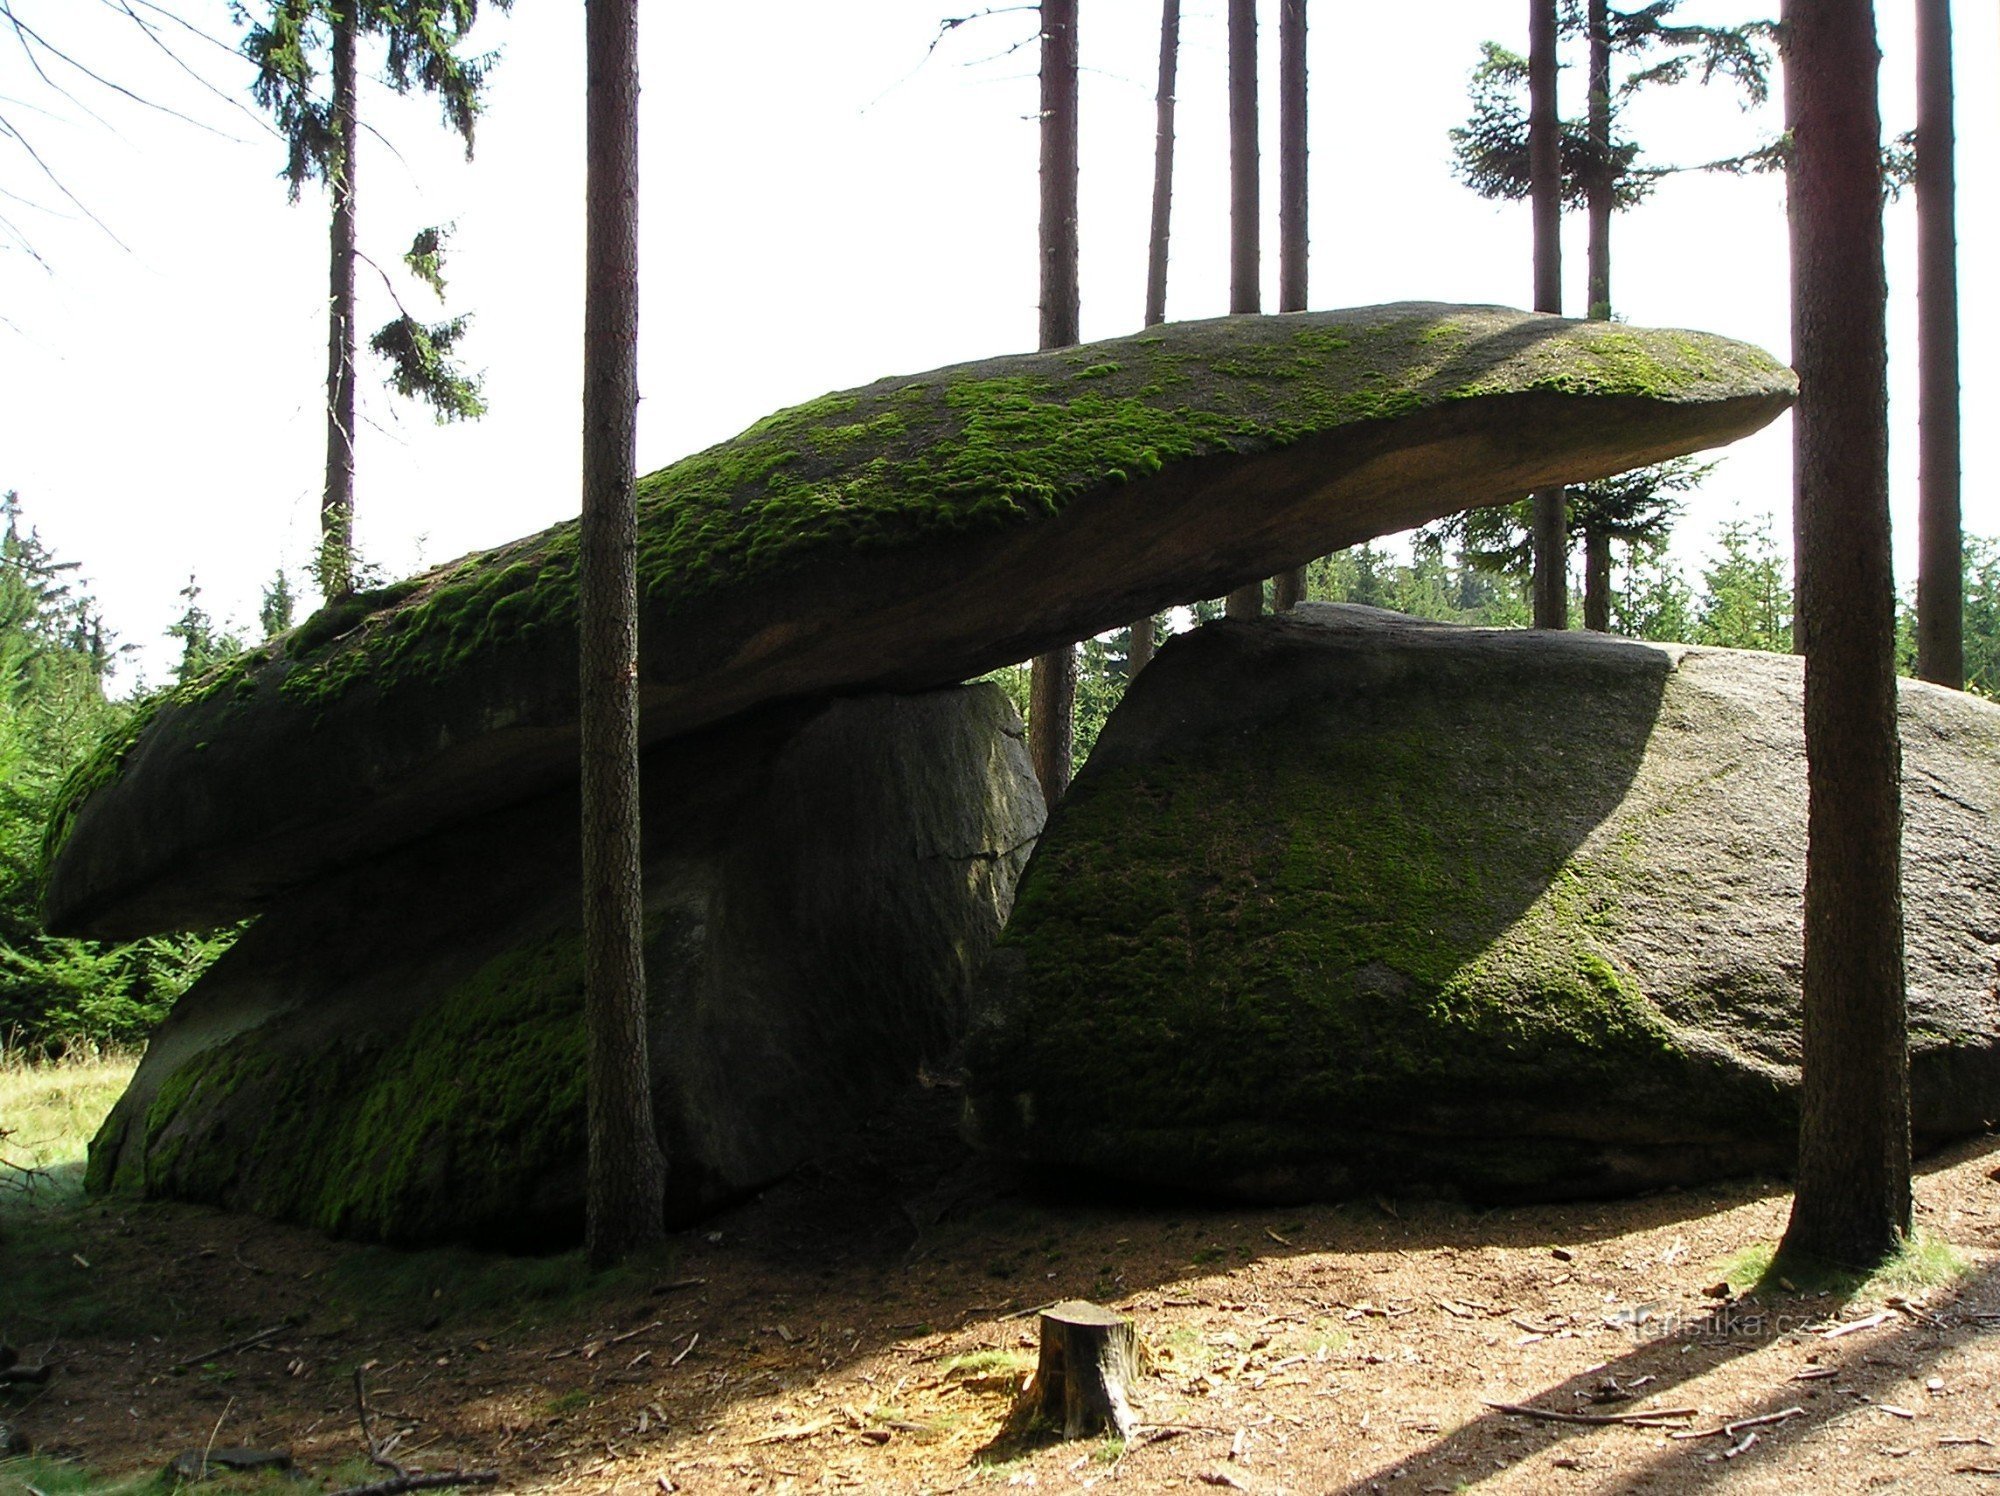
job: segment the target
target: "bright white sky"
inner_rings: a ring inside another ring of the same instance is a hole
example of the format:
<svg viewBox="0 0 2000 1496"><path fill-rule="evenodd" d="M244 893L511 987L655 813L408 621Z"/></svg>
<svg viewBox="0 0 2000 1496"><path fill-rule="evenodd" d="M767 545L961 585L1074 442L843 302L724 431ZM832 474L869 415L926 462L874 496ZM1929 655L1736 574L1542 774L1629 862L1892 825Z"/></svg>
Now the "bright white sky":
<svg viewBox="0 0 2000 1496"><path fill-rule="evenodd" d="M0 153L0 214L26 231L47 268L12 246L0 251L0 478L63 557L81 562L113 624L158 680L173 655L160 638L192 573L214 614L254 620L260 586L280 564L301 577L314 543L322 454L326 208L321 194L286 204L278 141L181 70L104 0L14 0L15 13L106 77L203 120L217 135L142 108L50 63L101 123L36 77L10 37L0 49L0 108L125 247L75 212L7 141ZM1032 14L1002 14L960 29L925 60L942 15L974 8L956 0L770 0L758 6L644 6L642 471L724 438L777 407L884 376L1032 346L1035 337L1036 93ZM475 164L465 165L429 104L366 87L363 114L379 127L359 162L363 246L388 266L420 226L455 222L450 305L475 315L465 352L486 375L491 412L478 424L440 429L367 377L357 505L361 550L394 575L543 527L576 511L580 362L583 10L574 0L520 0L516 14L484 17L479 36L500 51ZM1322 4L1311 32L1312 305L1326 307L1408 299L1525 304L1530 286L1527 209L1486 204L1451 179L1446 131L1465 117L1465 81L1485 37L1524 47L1525 4L1432 0L1413 27L1411 7ZM1775 181L1692 178L1671 182L1614 229L1614 303L1634 323L1709 328L1786 353L1788 322L1782 194ZM1083 336L1130 332L1142 311L1159 4L1152 0L1085 0L1083 7ZM2000 339L2000 283L1976 269L2000 262L1991 162L2000 159L2000 16L1985 5L1957 7L1967 529L2000 535ZM1189 0L1184 20L1170 317L1193 319L1227 309L1223 0ZM1895 509L1901 576L1911 576L1915 494L1913 218L1907 201L1889 212ZM1769 512L1789 531L1789 430L1785 423L1738 447L1695 502L1679 546L1693 564L1720 519ZM1628 126L1662 159L1695 160L1743 148L1776 129L1777 108L1746 117L1724 91L1688 88L1634 111ZM1910 0L1880 4L1885 126L1892 135L1913 124ZM227 50L168 26L164 38L224 95L243 98L248 74ZM1266 84L1268 291L1275 297L1275 100ZM179 0L179 10L233 44L224 0ZM1582 306L1583 226L1567 226L1570 304ZM1736 19L1739 6L1687 0L1685 18ZM388 302L364 279L364 328L387 320ZM1276 6L1267 2L1265 76L1275 80ZM1582 86L1566 72L1566 111Z"/></svg>

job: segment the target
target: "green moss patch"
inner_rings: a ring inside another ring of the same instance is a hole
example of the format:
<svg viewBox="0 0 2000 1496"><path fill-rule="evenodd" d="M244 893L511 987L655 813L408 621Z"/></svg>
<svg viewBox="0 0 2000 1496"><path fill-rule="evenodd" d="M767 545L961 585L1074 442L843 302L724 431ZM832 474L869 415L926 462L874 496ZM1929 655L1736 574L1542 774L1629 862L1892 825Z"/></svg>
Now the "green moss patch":
<svg viewBox="0 0 2000 1496"><path fill-rule="evenodd" d="M549 1232L568 1198L564 1182L583 1158L585 1044L580 937L567 934L498 957L427 1009L400 1039L382 1048L334 1043L301 1054L253 1030L191 1059L165 1079L145 1119L138 1184L148 1193L227 1203L336 1232L391 1241L432 1239L471 1224L484 1239L517 1243Z"/></svg>

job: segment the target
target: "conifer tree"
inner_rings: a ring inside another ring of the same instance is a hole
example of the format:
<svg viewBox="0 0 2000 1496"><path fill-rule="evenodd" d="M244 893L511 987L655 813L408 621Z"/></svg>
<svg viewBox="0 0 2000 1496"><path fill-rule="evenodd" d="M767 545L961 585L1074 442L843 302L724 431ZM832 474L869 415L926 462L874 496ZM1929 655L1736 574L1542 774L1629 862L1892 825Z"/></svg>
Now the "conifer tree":
<svg viewBox="0 0 2000 1496"><path fill-rule="evenodd" d="M1256 0L1228 0L1228 113L1231 198L1230 219L1230 312L1234 314L1261 312L1261 263ZM1255 618L1262 613L1264 585L1261 580L1230 590L1225 600L1226 616L1233 619Z"/></svg>
<svg viewBox="0 0 2000 1496"><path fill-rule="evenodd" d="M1808 783L1808 840L1805 884L1801 1125L1795 1196L1781 1252L1855 1268L1870 1268L1900 1246L1911 1226L1911 1127L1902 915L1900 770L1888 486L1887 366L1877 41L1871 0L1785 0L1785 113L1793 145L1788 173L1794 361L1801 380L1794 420L1798 642L1804 658L1804 712Z"/></svg>
<svg viewBox="0 0 2000 1496"><path fill-rule="evenodd" d="M1534 309L1539 312L1561 314L1560 169L1556 47L1557 37L1557 0L1530 0L1530 23L1528 153L1529 192L1533 213L1533 259ZM1533 556L1532 590L1534 626L1545 630L1567 627L1567 582L1564 492L1558 488L1539 490L1531 496Z"/></svg>
<svg viewBox="0 0 2000 1496"><path fill-rule="evenodd" d="M1584 208L1588 219L1588 317L1608 321L1613 313L1610 239L1613 214L1642 203L1669 168L1641 163L1639 145L1616 132L1620 112L1640 92L1689 80L1727 79L1752 104L1768 97L1772 25L1766 20L1723 26L1674 21L1678 0L1660 0L1623 12L1603 0L1588 0L1583 9L1554 15L1541 9L1542 28L1553 42L1582 33L1587 47L1588 100L1582 121L1552 115L1550 143L1556 168L1538 201L1537 247L1554 234L1542 221L1565 206ZM1464 183L1489 199L1517 201L1535 196L1532 125L1521 104L1524 90L1532 91L1533 62L1489 41L1473 78L1471 118L1451 133L1457 170ZM1651 532L1635 528L1619 503L1630 494L1599 487L1569 491L1563 532L1581 539L1585 551L1584 626L1601 631L1609 626L1611 540L1648 540ZM1774 147L1764 146L1696 169L1761 171L1782 163ZM1559 289L1541 276L1559 278L1559 259L1538 273L1537 309L1560 310ZM1620 57L1635 63L1621 79L1613 70ZM1556 510L1545 501L1540 518L1549 523ZM1553 618L1553 599L1538 605Z"/></svg>
<svg viewBox="0 0 2000 1496"><path fill-rule="evenodd" d="M1955 200L1956 184L1949 0L1917 0L1918 123L1914 150L1918 246L1920 486L1918 525L1917 674L1927 680L1958 689L1965 681L1961 492L1959 346Z"/></svg>
<svg viewBox="0 0 2000 1496"><path fill-rule="evenodd" d="M1148 272L1144 325L1150 327L1164 322L1169 255L1180 13L1180 0L1163 0L1156 100L1155 160L1149 237ZM1156 619L1150 615L1131 624L1126 661L1126 677L1133 678L1150 661L1155 650Z"/></svg>
<svg viewBox="0 0 2000 1496"><path fill-rule="evenodd" d="M1078 276L1077 198L1078 188L1078 85L1077 0L1041 0L1040 225L1040 348L1064 348L1079 341L1080 300ZM1075 649L1067 645L1035 657L1031 663L1029 750L1047 803L1052 809L1066 791L1070 780L1076 677Z"/></svg>
<svg viewBox="0 0 2000 1496"><path fill-rule="evenodd" d="M586 1253L593 1265L604 1266L664 1237L665 1170L652 1101L644 961L638 746L638 662L635 457L638 398L638 0L586 0L587 64L586 278L584 320L583 456L579 586L584 954L588 1041Z"/></svg>
<svg viewBox="0 0 2000 1496"><path fill-rule="evenodd" d="M1308 93L1306 0L1280 0L1280 268L1279 312L1306 311L1308 304L1308 176L1307 117ZM1288 611L1304 598L1307 570L1300 566L1273 578L1273 607L1276 612Z"/></svg>
<svg viewBox="0 0 2000 1496"><path fill-rule="evenodd" d="M288 149L283 173L294 203L309 180L326 183L331 198L325 474L321 500L321 538L314 571L322 594L330 598L352 590L355 580L353 529L357 411L357 269L364 261L378 271L395 302L398 314L372 336L370 348L389 363L393 388L430 405L440 421L477 417L484 410L476 381L453 362L454 349L466 329L464 316L426 324L404 306L389 275L360 249L357 219L358 145L361 129L360 44L364 36L382 41L385 79L396 93L422 92L438 99L445 122L462 138L469 159L491 58L466 52L467 35L477 19L479 0L260 0L255 21L248 0L235 0L234 15L249 26L241 48L257 69L252 95L272 116ZM411 276L442 298L446 227L429 227L415 235L403 261ZM513 0L491 0L505 10Z"/></svg>

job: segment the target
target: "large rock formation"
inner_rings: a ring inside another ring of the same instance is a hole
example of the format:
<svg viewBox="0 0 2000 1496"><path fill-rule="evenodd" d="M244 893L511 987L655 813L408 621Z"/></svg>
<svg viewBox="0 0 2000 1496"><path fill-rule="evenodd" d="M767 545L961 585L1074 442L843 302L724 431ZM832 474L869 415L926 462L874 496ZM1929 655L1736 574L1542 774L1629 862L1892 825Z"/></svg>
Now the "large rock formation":
<svg viewBox="0 0 2000 1496"><path fill-rule="evenodd" d="M641 480L642 696L646 740L661 741L759 706L869 687L914 690L942 685L1361 540L1554 482L1581 481L1746 435L1790 403L1792 376L1759 351L1709 335L1565 321L1495 309L1406 306L1172 325L1109 343L949 368L831 396L770 417L737 438ZM289 635L162 699L76 776L51 830L47 911L54 928L114 937L223 922L260 909L275 895L437 827L550 790L574 775L576 530L567 524L397 586L337 603Z"/></svg>
<svg viewBox="0 0 2000 1496"><path fill-rule="evenodd" d="M1489 1198L1590 1195L1790 1166L1795 1147L1805 796L1799 660L1790 657L1426 624L1371 609L1308 607L1283 619L1209 627L1170 642L1116 711L1024 873L1012 923L990 962L969 1057L970 1127L987 1148L1065 1169L1261 1200L1427 1185ZM2000 1116L2000 706L1905 681L1905 898L1916 1130L1923 1141L1976 1131Z"/></svg>
<svg viewBox="0 0 2000 1496"><path fill-rule="evenodd" d="M370 1238L538 1245L581 1234L584 1056L576 799L573 790L451 829L282 898L176 1006L90 1151L93 1186L210 1201ZM960 1036L971 977L1008 913L1014 879L1043 814L1011 704L989 684L910 697L876 696L758 717L653 749L645 763L648 974L656 1103L670 1167L669 1210L680 1218L783 1174Z"/></svg>

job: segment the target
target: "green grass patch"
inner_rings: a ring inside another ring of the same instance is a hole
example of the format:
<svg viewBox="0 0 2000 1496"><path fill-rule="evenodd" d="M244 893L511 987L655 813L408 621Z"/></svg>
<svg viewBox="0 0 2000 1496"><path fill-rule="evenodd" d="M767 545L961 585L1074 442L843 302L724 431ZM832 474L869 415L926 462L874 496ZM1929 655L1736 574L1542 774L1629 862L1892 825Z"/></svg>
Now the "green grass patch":
<svg viewBox="0 0 2000 1496"><path fill-rule="evenodd" d="M1849 1302L1868 1302L1896 1294L1920 1293L1948 1286L1969 1271L1971 1264L1952 1244L1922 1229L1906 1240L1897 1252L1870 1272L1862 1272L1833 1266L1794 1255L1780 1257L1777 1242L1754 1243L1714 1264L1734 1292L1830 1294Z"/></svg>
<svg viewBox="0 0 2000 1496"><path fill-rule="evenodd" d="M940 1370L941 1378L1002 1376L1032 1370L1037 1358L1027 1352L1003 1349L984 1349L948 1358Z"/></svg>
<svg viewBox="0 0 2000 1496"><path fill-rule="evenodd" d="M0 1052L0 1160L13 1167L0 1167L0 1230L27 1210L78 1200L88 1143L129 1081L137 1062L134 1054L80 1050L53 1061L32 1061L22 1055Z"/></svg>
<svg viewBox="0 0 2000 1496"><path fill-rule="evenodd" d="M192 1489L157 1469L121 1474L104 1474L83 1465L44 1456L25 1456L0 1460L0 1496L107 1496L169 1496ZM268 1496L281 1492L291 1496L346 1487L369 1478L365 1461L347 1461L318 1477L299 1471L271 1471L251 1473L220 1473L199 1484L204 1496Z"/></svg>
<svg viewBox="0 0 2000 1496"><path fill-rule="evenodd" d="M433 1319L460 1326L521 1319L539 1313L552 1317L621 1291L634 1292L675 1268L676 1251L670 1245L593 1274L579 1250L547 1256L513 1256L454 1246L412 1251L370 1246L343 1256L321 1279L327 1300L340 1312L357 1320L403 1322Z"/></svg>

